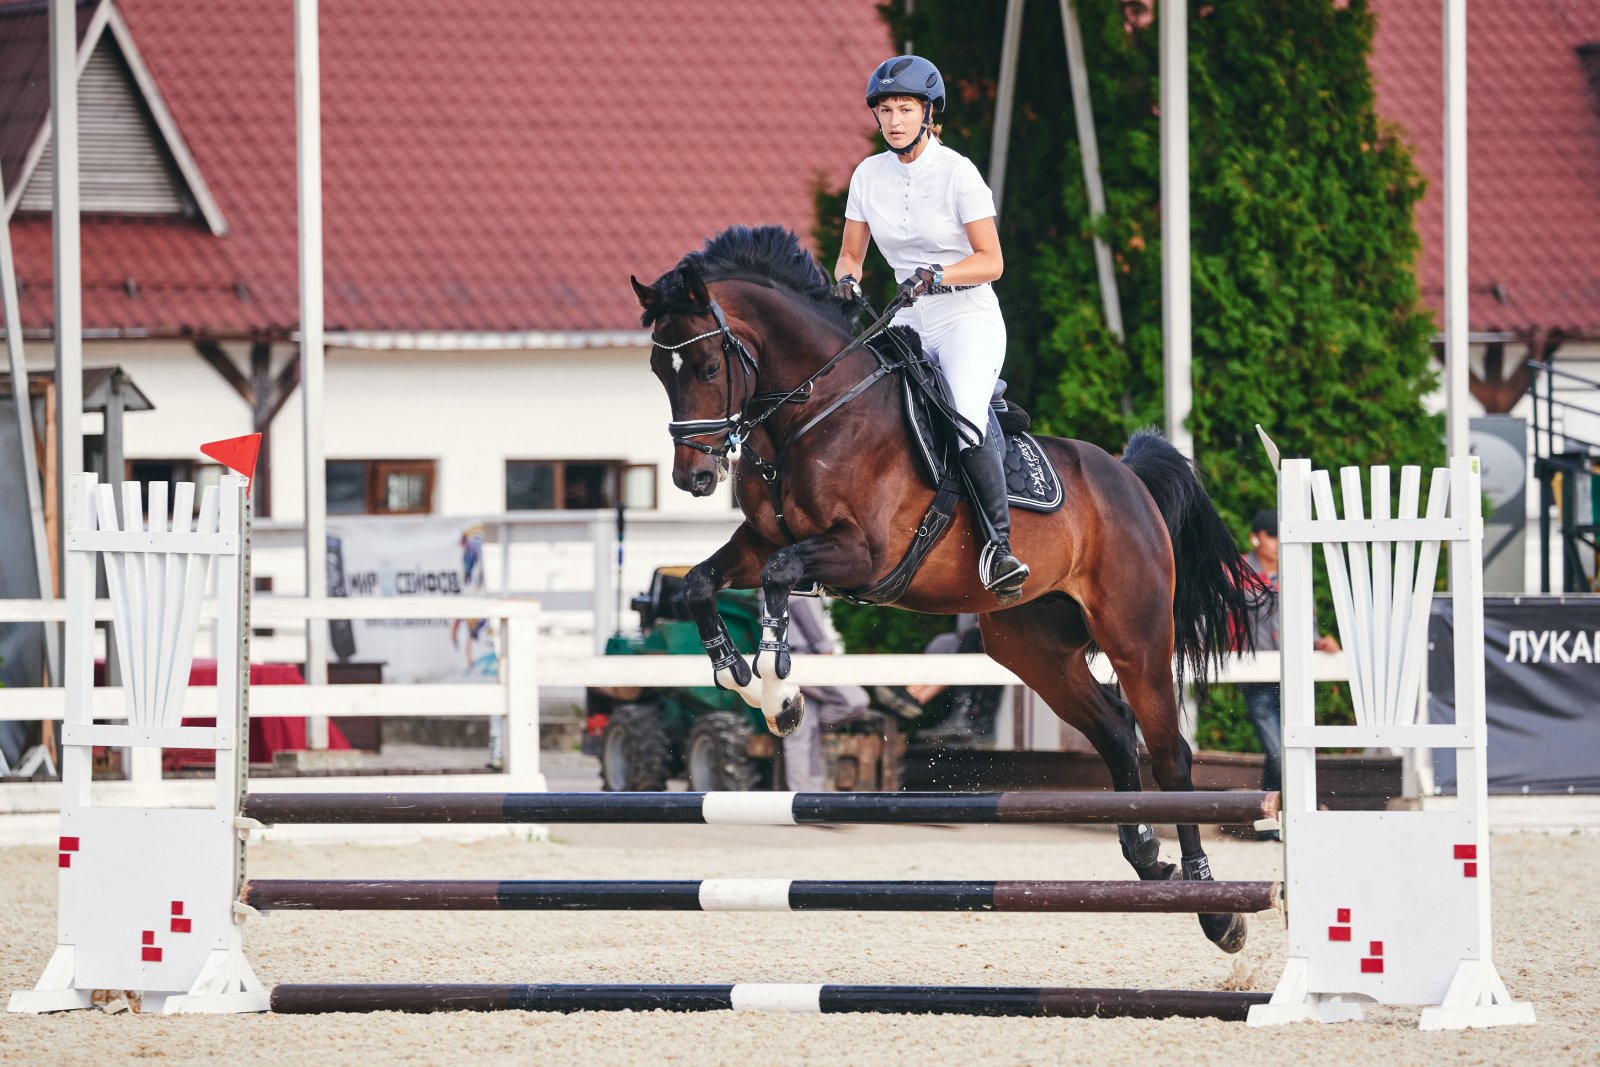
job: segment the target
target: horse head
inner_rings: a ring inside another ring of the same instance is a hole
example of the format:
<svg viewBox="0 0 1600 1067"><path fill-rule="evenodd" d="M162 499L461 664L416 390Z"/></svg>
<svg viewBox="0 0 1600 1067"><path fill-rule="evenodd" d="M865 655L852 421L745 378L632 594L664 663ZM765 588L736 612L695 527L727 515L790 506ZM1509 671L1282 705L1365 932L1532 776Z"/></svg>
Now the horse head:
<svg viewBox="0 0 1600 1067"><path fill-rule="evenodd" d="M708 496L727 473L729 452L738 447L742 406L754 390L757 366L745 339L736 335L704 279L692 265L681 265L648 286L630 276L633 289L643 311L642 322L652 328L651 368L667 393L672 417L668 427L675 444L672 478L676 487L695 496Z"/></svg>

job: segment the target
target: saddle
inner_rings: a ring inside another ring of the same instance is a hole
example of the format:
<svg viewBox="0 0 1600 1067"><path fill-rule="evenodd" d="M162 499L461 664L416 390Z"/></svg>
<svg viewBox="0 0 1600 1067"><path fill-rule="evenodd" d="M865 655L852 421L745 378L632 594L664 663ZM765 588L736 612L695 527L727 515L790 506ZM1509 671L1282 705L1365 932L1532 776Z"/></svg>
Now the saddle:
<svg viewBox="0 0 1600 1067"><path fill-rule="evenodd" d="M904 360L906 368L899 373L907 434L931 485L938 487L957 470L957 453L964 443L949 413L954 408L944 379L932 362L922 356L919 336L909 327L895 326L867 342L888 358ZM1061 479L1030 432L1031 418L1023 409L1004 400L1006 385L1003 379L997 382L991 401L991 432L997 424L1006 441L1005 467L1009 502L1014 507L1041 512L1054 512L1062 506L1064 496Z"/></svg>
<svg viewBox="0 0 1600 1067"><path fill-rule="evenodd" d="M856 603L889 604L899 599L948 527L961 500L969 496L956 454L964 444L955 420L955 410L943 378L934 365L922 355L919 335L908 327L896 325L867 341L884 365L894 367L901 386L907 435L936 494L905 556L883 580L866 590L831 590L836 595ZM1062 506L1064 495L1061 479L1030 432L1031 420L1025 411L1004 401L1004 381L998 383L991 403L989 432L1003 432L1007 448L1005 463L1008 497L1012 506L1042 512L1054 512Z"/></svg>

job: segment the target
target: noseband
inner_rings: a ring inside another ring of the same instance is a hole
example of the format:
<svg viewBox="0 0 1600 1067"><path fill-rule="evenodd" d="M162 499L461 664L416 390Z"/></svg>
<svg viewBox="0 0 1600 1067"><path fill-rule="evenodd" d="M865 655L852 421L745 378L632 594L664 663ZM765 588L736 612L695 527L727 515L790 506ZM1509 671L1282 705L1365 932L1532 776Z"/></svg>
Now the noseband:
<svg viewBox="0 0 1600 1067"><path fill-rule="evenodd" d="M742 341L731 332L721 307L712 299L709 310L718 328L669 346L656 339L654 346L669 352L674 352L697 342L720 334L723 354L728 367L726 376L727 388L726 415L719 419L672 421L667 425L674 444L688 447L724 461L729 452L737 449L744 435L740 430L744 419L744 400L736 410L732 381L732 369L736 356L748 382L754 382L759 372L757 365ZM720 443L707 445L693 438L724 435Z"/></svg>

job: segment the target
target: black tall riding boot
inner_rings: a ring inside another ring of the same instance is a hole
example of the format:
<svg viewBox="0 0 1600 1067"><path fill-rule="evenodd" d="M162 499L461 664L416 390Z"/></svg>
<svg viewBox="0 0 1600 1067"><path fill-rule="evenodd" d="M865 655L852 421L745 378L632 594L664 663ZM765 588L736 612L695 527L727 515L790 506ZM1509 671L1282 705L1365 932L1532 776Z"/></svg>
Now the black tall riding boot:
<svg viewBox="0 0 1600 1067"><path fill-rule="evenodd" d="M1009 538L1010 526L1009 506L1004 469L1005 441L992 413L984 443L961 450L960 459L989 541L980 555L979 576L985 588L1004 596L1017 594L1029 573L1029 568L1012 554Z"/></svg>

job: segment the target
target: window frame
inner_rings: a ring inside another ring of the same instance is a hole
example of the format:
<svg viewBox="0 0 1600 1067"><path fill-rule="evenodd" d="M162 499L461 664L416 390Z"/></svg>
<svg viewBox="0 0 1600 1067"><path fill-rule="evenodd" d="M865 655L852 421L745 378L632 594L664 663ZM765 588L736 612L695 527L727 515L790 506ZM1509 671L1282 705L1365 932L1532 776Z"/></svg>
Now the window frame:
<svg viewBox="0 0 1600 1067"><path fill-rule="evenodd" d="M434 515L438 478L438 460L422 458L395 459L391 458L346 458L329 456L324 460L324 496L326 496L327 464L361 464L362 472L363 511L331 513L339 516L410 515ZM387 477L394 474L406 475L417 474L423 478L423 503L416 508L392 509L385 506L386 497L385 484Z"/></svg>
<svg viewBox="0 0 1600 1067"><path fill-rule="evenodd" d="M646 469L651 472L649 509L654 510L658 505L659 483L658 464L614 458L572 457L509 457L503 461L502 500L506 511L543 511L610 510L615 508L619 500L626 500L628 473L637 469ZM565 507L568 466L598 466L608 468L613 474L614 491L612 500L599 508L589 509L574 509ZM555 504L550 508L515 508L511 506L509 481L513 467L518 465L537 465L552 467L552 498Z"/></svg>

